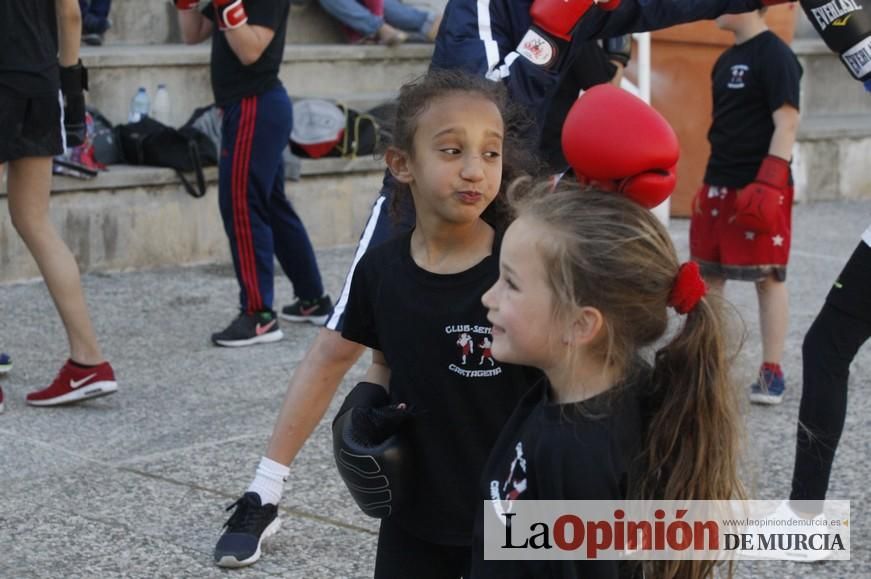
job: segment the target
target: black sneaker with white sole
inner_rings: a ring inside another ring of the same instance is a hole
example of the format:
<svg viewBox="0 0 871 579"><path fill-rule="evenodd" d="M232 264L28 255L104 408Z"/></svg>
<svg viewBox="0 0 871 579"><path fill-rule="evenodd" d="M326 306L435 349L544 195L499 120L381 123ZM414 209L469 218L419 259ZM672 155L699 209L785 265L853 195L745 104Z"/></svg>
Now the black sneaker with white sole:
<svg viewBox="0 0 871 579"><path fill-rule="evenodd" d="M308 322L317 325L324 325L329 317L333 310L333 305L330 296L325 294L324 296L313 300L298 300L282 309L280 315L281 318L293 322Z"/></svg>
<svg viewBox="0 0 871 579"><path fill-rule="evenodd" d="M224 330L211 335L212 341L215 345L229 347L239 347L279 341L284 337L279 325L275 313L271 311L263 311L250 314L242 313Z"/></svg>
<svg viewBox="0 0 871 579"><path fill-rule="evenodd" d="M261 505L260 495L253 492L247 492L226 510L236 509L224 525L224 530L215 547L214 560L217 565L223 567L243 567L255 563L261 557L261 547L263 540L275 534L280 526L280 520L277 516L277 506L272 504Z"/></svg>

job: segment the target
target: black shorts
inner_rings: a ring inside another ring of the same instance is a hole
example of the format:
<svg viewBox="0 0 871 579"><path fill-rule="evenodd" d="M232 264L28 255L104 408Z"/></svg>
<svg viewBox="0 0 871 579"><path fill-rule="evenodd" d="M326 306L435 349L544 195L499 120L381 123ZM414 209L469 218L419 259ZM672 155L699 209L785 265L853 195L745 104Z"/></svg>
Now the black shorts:
<svg viewBox="0 0 871 579"><path fill-rule="evenodd" d="M60 96L25 97L0 85L0 163L28 157L51 157L63 153L65 144L64 139L62 112Z"/></svg>

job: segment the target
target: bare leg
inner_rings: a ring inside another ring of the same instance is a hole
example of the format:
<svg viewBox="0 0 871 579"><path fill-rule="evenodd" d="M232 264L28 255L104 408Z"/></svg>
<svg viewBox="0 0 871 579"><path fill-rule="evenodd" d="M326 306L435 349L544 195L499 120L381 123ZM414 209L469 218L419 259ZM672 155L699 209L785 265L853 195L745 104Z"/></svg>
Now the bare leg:
<svg viewBox="0 0 871 579"><path fill-rule="evenodd" d="M716 295L722 297L724 290L726 282L725 278L721 277L705 276L704 280L708 287L708 289L711 293Z"/></svg>
<svg viewBox="0 0 871 579"><path fill-rule="evenodd" d="M788 324L788 293L785 282L777 281L772 275L756 284L759 306L760 330L762 341L762 361L774 364L780 364L782 358Z"/></svg>
<svg viewBox="0 0 871 579"><path fill-rule="evenodd" d="M70 358L82 364L95 365L104 361L92 326L82 289L79 271L74 257L57 232L49 217L49 206L52 158L48 157L18 159L9 163L8 186L8 204L12 222L37 263L66 330L70 348Z"/></svg>
<svg viewBox="0 0 871 579"><path fill-rule="evenodd" d="M284 465L290 464L325 413L343 377L364 351L364 346L344 339L339 332L323 328L292 375L279 416L274 427L267 451L267 457Z"/></svg>

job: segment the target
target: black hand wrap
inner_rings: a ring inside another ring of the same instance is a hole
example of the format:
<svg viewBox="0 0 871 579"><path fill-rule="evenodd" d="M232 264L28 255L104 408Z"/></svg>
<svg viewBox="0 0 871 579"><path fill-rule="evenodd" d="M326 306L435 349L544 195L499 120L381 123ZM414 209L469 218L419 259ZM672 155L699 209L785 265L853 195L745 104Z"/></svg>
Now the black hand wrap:
<svg viewBox="0 0 871 579"><path fill-rule="evenodd" d="M383 386L361 381L347 396L332 425L334 456L339 473L355 501L363 512L375 518L386 518L395 513L410 496L411 454L400 432L403 425L411 416L409 409L390 405L389 396Z"/></svg>
<svg viewBox="0 0 871 579"><path fill-rule="evenodd" d="M609 60L619 62L623 67L627 66L631 58L632 39L631 34L627 34L621 36L609 38L605 41L604 48L608 56Z"/></svg>
<svg viewBox="0 0 871 579"><path fill-rule="evenodd" d="M88 77L87 70L80 61L71 67L60 67L60 80L61 90L64 97L64 124L67 145L73 147L83 144L86 137L85 106L84 91L88 89Z"/></svg>

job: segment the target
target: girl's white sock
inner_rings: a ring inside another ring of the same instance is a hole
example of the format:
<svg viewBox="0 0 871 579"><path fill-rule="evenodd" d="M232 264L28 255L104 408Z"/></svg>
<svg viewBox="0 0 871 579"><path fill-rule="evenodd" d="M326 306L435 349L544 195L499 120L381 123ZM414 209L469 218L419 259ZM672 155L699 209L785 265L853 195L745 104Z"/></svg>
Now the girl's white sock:
<svg viewBox="0 0 871 579"><path fill-rule="evenodd" d="M260 496L262 505L273 504L277 505L281 498L285 482L289 474L289 468L284 465L270 459L266 457L262 457L256 471L255 477L248 489L248 492L255 492Z"/></svg>

